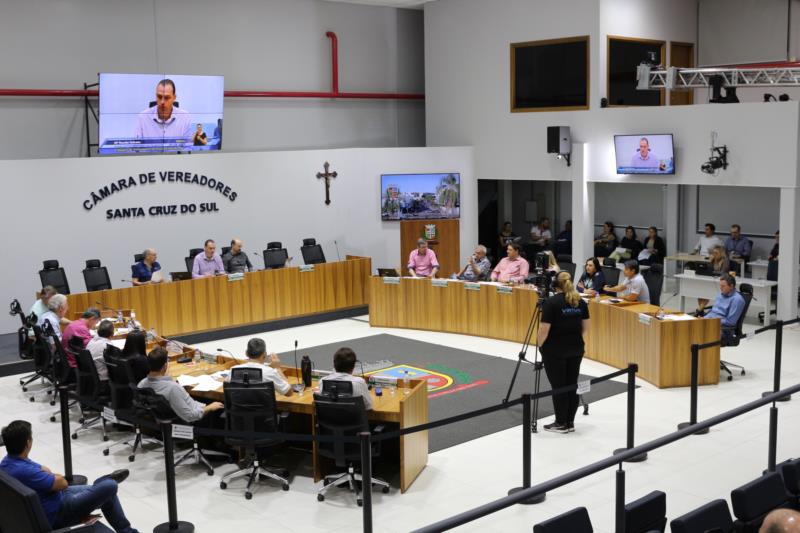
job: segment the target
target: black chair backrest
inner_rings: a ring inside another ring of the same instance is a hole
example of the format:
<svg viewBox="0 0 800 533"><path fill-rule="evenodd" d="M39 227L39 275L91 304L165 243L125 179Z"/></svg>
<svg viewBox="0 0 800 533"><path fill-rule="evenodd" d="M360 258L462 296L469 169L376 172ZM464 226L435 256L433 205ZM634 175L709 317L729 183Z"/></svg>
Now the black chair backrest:
<svg viewBox="0 0 800 533"><path fill-rule="evenodd" d="M334 398L341 396L353 396L353 382L351 381L322 379L320 382L320 389L323 393L331 396Z"/></svg>
<svg viewBox="0 0 800 533"><path fill-rule="evenodd" d="M265 269L276 269L284 267L288 258L288 251L284 248L268 248L263 251L263 254Z"/></svg>
<svg viewBox="0 0 800 533"><path fill-rule="evenodd" d="M171 406L166 398L158 394L147 386L143 388L136 388L134 392L134 406L138 415L142 415L154 420L163 422L174 421L178 418Z"/></svg>
<svg viewBox="0 0 800 533"><path fill-rule="evenodd" d="M781 464L779 470L783 479L787 491L794 496L800 496L800 459L796 459L787 461Z"/></svg>
<svg viewBox="0 0 800 533"><path fill-rule="evenodd" d="M611 286L615 286L619 283L620 271L616 267L602 266L601 267L607 285Z"/></svg>
<svg viewBox="0 0 800 533"><path fill-rule="evenodd" d="M736 489L731 492L731 500L733 512L737 519L736 524L738 531L757 531L766 515L772 510L789 505L789 496L786 491L783 481L777 472L773 472L754 480Z"/></svg>
<svg viewBox="0 0 800 533"><path fill-rule="evenodd" d="M363 398L360 396L336 397L326 394L314 394L315 421L316 435L336 436L354 436L361 432L369 432L369 424ZM334 460L337 467L342 468L346 467L348 463L360 463L361 454L359 442L351 442L335 441L333 442L319 442L317 450L320 455Z"/></svg>
<svg viewBox="0 0 800 533"><path fill-rule="evenodd" d="M778 272L779 264L777 260L773 260L768 262L766 274L766 279L770 281L778 281Z"/></svg>
<svg viewBox="0 0 800 533"><path fill-rule="evenodd" d="M58 293L67 295L70 294L69 286L64 269L59 266L59 262L56 260L45 260L43 263L43 269L39 271L40 279L42 286L51 285L55 288Z"/></svg>
<svg viewBox="0 0 800 533"><path fill-rule="evenodd" d="M107 290L112 288L108 272L106 266L101 266L99 260L86 260L86 268L82 271L86 286L87 292L91 292L101 290Z"/></svg>
<svg viewBox="0 0 800 533"><path fill-rule="evenodd" d="M613 259L607 257L603 259L603 261L602 265L604 266L615 267L617 262Z"/></svg>
<svg viewBox="0 0 800 533"><path fill-rule="evenodd" d="M0 470L0 499L3 503L3 511L0 515L0 531L11 533L44 533L52 531L36 492L2 470Z"/></svg>
<svg viewBox="0 0 800 533"><path fill-rule="evenodd" d="M71 370L68 362L66 353L59 339L56 338L51 348L52 352L54 375L58 383L67 383Z"/></svg>
<svg viewBox="0 0 800 533"><path fill-rule="evenodd" d="M203 252L203 248L193 248L189 250L189 258L193 258L200 253Z"/></svg>
<svg viewBox="0 0 800 533"><path fill-rule="evenodd" d="M108 344L104 353L104 358L108 370L109 380L110 399L111 407L115 410L128 410L132 408L133 404L133 398L132 385L134 387L138 384L132 384L128 375L128 371L122 358L122 353L120 349L112 344Z"/></svg>
<svg viewBox="0 0 800 533"><path fill-rule="evenodd" d="M243 368L232 368L231 371L230 381L238 383L260 383L263 378L263 373L261 369L257 368L249 368L245 367Z"/></svg>
<svg viewBox="0 0 800 533"><path fill-rule="evenodd" d="M556 258L559 263L564 262L572 262L572 255L568 253L564 253L566 254L558 254L557 253Z"/></svg>
<svg viewBox="0 0 800 533"><path fill-rule="evenodd" d="M223 384L226 424L226 428L231 431L240 431L266 433L275 432L277 428L277 416L274 385L271 381L256 383L247 383L227 382ZM279 443L279 438L265 436L256 438L238 437L225 437L225 441L228 445L243 447L249 450L253 450L258 447L264 447Z"/></svg>
<svg viewBox="0 0 800 533"><path fill-rule="evenodd" d="M185 257L185 261L186 271L190 273L192 272L194 260L193 257Z"/></svg>
<svg viewBox="0 0 800 533"><path fill-rule="evenodd" d="M642 272L642 275L648 288L650 299L650 303L653 305L659 306L663 285L663 274L656 272L651 272L649 269Z"/></svg>
<svg viewBox="0 0 800 533"><path fill-rule="evenodd" d="M81 400L96 401L100 398L100 381L98 372L91 355L89 351L84 349L76 352L76 361L77 365L76 372L76 394Z"/></svg>
<svg viewBox="0 0 800 533"><path fill-rule="evenodd" d="M279 249L283 248L282 243L278 241L272 241L267 244L267 248L268 250L275 249Z"/></svg>
<svg viewBox="0 0 800 533"><path fill-rule="evenodd" d="M691 533L711 531L717 531L720 533L731 533L734 531L733 526L733 521L726 501L722 499L718 499L704 505L671 521L670 528L672 533Z"/></svg>
<svg viewBox="0 0 800 533"><path fill-rule="evenodd" d="M321 245L317 244L315 239L304 239L301 251L303 258L305 264L320 264L326 262L324 254Z"/></svg>
<svg viewBox="0 0 800 533"><path fill-rule="evenodd" d="M666 493L659 491L654 491L644 496L625 505L625 533L648 533L654 531L658 531L663 533L667 523L666 512Z"/></svg>
<svg viewBox="0 0 800 533"><path fill-rule="evenodd" d="M568 262L559 261L558 264L561 271L565 271L569 273L574 282L575 280L576 263Z"/></svg>
<svg viewBox="0 0 800 533"><path fill-rule="evenodd" d="M226 246L221 248L221 254L219 255L224 255L230 252L231 248L230 246Z"/></svg>
<svg viewBox="0 0 800 533"><path fill-rule="evenodd" d="M134 263L136 263L141 262L144 258L144 254L138 253L140 254L134 254Z"/></svg>
<svg viewBox="0 0 800 533"><path fill-rule="evenodd" d="M745 304L740 316L737 321L736 326L735 333L737 338L741 338L743 335L743 324L753 298L752 289L750 285L746 284L742 284L741 288L746 290L749 286L751 291L740 291L741 296L744 298Z"/></svg>
<svg viewBox="0 0 800 533"><path fill-rule="evenodd" d="M533 526L533 533L562 533L566 532L575 533L593 533L593 528L586 507L579 507L572 510L547 520Z"/></svg>

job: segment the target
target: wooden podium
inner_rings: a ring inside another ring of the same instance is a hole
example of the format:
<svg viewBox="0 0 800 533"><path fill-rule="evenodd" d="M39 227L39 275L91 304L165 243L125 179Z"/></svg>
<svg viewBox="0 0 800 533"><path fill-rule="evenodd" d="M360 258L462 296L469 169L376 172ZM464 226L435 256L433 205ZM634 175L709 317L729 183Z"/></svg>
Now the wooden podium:
<svg viewBox="0 0 800 533"><path fill-rule="evenodd" d="M435 252L440 265L438 277L448 277L453 273L459 273L462 267L460 253L460 227L458 219L435 219L431 220L401 220L401 244L400 255L401 275L406 275L407 271L408 258L411 251L416 249L418 238L426 238L429 248ZM426 225L433 225L435 229L435 235L432 239L426 237Z"/></svg>

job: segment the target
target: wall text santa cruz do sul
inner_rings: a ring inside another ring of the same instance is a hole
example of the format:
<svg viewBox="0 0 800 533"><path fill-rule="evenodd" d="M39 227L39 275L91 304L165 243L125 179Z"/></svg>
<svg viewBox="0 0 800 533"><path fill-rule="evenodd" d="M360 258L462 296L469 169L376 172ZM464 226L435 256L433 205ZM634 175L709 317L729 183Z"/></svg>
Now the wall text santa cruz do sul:
<svg viewBox="0 0 800 533"><path fill-rule="evenodd" d="M102 201L116 193L141 186L158 183L158 178L162 182L192 184L211 189L220 193L233 203L239 194L221 181L194 173L177 171L161 171L138 174L138 180L132 176L118 180L90 193L89 197L82 204L85 210L90 211ZM147 214L154 216L199 213L210 213L219 211L216 202L211 203L158 205L149 206L145 212L145 207L130 207L119 209L106 209L106 219L143 217Z"/></svg>

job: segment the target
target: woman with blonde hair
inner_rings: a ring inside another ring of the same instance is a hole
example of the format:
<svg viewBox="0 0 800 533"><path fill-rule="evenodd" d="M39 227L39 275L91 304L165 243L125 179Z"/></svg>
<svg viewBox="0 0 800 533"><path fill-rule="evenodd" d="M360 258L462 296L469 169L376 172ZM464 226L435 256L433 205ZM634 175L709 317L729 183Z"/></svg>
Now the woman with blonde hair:
<svg viewBox="0 0 800 533"><path fill-rule="evenodd" d="M556 294L545 301L542 307L542 313L537 335L537 343L542 354L545 371L553 389L576 384L584 351L584 338L590 326L588 306L574 287L569 272L560 272L555 279ZM555 421L544 426L545 430L560 433L574 432L574 420L579 404L579 398L575 391L566 393L553 396L555 415Z"/></svg>
<svg viewBox="0 0 800 533"><path fill-rule="evenodd" d="M714 276L718 276L729 273L730 269L730 262L723 246L719 245L714 245L709 251L709 266ZM708 305L709 301L708 299L698 298L698 310L703 310Z"/></svg>

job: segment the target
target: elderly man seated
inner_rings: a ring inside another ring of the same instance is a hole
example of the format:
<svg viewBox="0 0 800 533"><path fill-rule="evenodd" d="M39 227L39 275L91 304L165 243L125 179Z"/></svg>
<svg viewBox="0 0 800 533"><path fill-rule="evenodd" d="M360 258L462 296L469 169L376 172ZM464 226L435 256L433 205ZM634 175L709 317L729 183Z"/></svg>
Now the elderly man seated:
<svg viewBox="0 0 800 533"><path fill-rule="evenodd" d="M468 257L466 266L462 270L457 276L458 279L475 282L488 279L491 271L491 264L487 256L487 251L486 247L482 245L478 245L475 249L472 255Z"/></svg>

